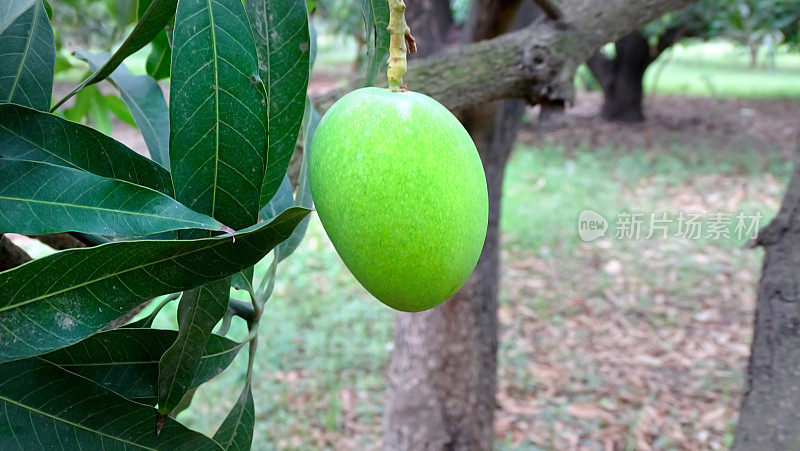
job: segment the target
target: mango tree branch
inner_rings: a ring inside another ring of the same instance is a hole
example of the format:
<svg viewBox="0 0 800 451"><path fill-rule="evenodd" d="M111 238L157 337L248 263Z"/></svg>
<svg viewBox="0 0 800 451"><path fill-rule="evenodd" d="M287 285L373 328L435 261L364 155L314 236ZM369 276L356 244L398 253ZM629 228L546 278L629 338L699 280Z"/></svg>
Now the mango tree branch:
<svg viewBox="0 0 800 451"><path fill-rule="evenodd" d="M572 100L574 70L605 43L613 41L670 11L689 5L693 0L568 0L561 3L564 19L558 22L548 21L538 22L522 30L491 39L449 49L430 57L409 62L406 79L411 89L428 94L452 110L503 98L524 98L531 104L548 103ZM352 85L338 89L314 99L315 104L322 112L345 93L363 85L357 81Z"/></svg>
<svg viewBox="0 0 800 451"><path fill-rule="evenodd" d="M387 29L390 35L390 40L389 57L387 61L387 76L389 87L392 91L398 91L405 90L403 80L407 70L407 61L406 54L416 52L416 45L414 39L406 22L404 13L406 6L403 0L388 0L390 13L389 22Z"/></svg>

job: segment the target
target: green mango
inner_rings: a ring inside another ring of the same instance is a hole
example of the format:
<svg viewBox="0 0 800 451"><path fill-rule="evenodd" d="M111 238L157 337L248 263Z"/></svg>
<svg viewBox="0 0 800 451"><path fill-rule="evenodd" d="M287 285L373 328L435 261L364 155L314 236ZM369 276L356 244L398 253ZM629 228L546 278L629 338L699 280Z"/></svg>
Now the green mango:
<svg viewBox="0 0 800 451"><path fill-rule="evenodd" d="M464 284L475 267L483 246L488 222L488 199L485 175L477 150L468 133L454 115L432 98L416 92L394 92L379 88L362 88L349 93L336 102L321 119L309 150L309 174L311 191L321 223L339 255L357 280L380 301L397 310L415 312L432 308L453 296Z"/></svg>

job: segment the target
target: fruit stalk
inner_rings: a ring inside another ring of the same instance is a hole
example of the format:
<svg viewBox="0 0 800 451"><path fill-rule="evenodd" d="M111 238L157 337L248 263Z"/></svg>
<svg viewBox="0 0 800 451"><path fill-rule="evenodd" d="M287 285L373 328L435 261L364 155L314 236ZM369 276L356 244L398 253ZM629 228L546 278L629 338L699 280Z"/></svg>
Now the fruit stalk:
<svg viewBox="0 0 800 451"><path fill-rule="evenodd" d="M405 91L404 79L407 69L406 53L415 53L416 49L416 44L405 19L404 13L406 6L403 0L388 0L389 8L390 12L388 29L390 36L390 43L387 75L390 91Z"/></svg>

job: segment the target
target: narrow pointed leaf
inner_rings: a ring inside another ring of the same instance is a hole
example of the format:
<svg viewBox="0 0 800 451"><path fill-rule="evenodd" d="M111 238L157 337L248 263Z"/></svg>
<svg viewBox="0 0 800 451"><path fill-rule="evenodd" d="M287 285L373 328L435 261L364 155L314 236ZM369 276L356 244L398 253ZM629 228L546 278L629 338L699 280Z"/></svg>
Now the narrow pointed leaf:
<svg viewBox="0 0 800 451"><path fill-rule="evenodd" d="M75 343L93 334L143 301L161 295L191 289L201 284L224 278L255 264L276 245L288 237L299 221L309 212L305 209L291 208L271 222L254 226L232 237L226 235L196 240L175 240L114 242L95 247L65 250L0 273L0 361L16 359L37 355Z"/></svg>
<svg viewBox="0 0 800 451"><path fill-rule="evenodd" d="M0 4L0 33L4 32L10 24L14 22L17 18L31 8L34 4L41 0L6 0Z"/></svg>
<svg viewBox="0 0 800 451"><path fill-rule="evenodd" d="M55 62L55 45L53 31L41 0L37 2L17 18L0 34L0 103L14 103L45 111L50 108ZM14 0L7 0L14 4Z"/></svg>
<svg viewBox="0 0 800 451"><path fill-rule="evenodd" d="M257 87L258 63L248 20L240 0L181 0L176 15L176 27L174 32L170 102L171 127L170 158L176 198L194 210L207 214L236 229L246 227L256 222L259 205L259 195L266 165L266 109L263 96Z"/></svg>
<svg viewBox="0 0 800 451"><path fill-rule="evenodd" d="M146 72L156 80L164 79L170 77L171 49L166 31L161 31L154 39L151 44L151 51L146 60L145 65Z"/></svg>
<svg viewBox="0 0 800 451"><path fill-rule="evenodd" d="M379 71L386 69L386 65L389 54L390 37L387 29L389 18L389 13L388 2L384 0L360 0L362 12L366 28L368 55L368 59L365 84L367 86L372 86L376 84L377 75Z"/></svg>
<svg viewBox="0 0 800 451"><path fill-rule="evenodd" d="M170 77L170 74L172 29L175 21L171 20L166 24L166 28L157 34L155 38L151 41L151 50L146 60L145 68L147 73L155 79L159 80ZM152 3L152 0L139 0L138 5L138 17L141 18Z"/></svg>
<svg viewBox="0 0 800 451"><path fill-rule="evenodd" d="M85 87L101 81L107 77L129 56L148 44L160 32L174 16L178 0L154 0L148 8L130 34L113 55L104 65L81 83L55 105L52 110L56 109L76 93Z"/></svg>
<svg viewBox="0 0 800 451"><path fill-rule="evenodd" d="M192 387L192 382L195 378L208 340L215 325L220 321L227 310L230 291L230 280L226 278L218 280L184 292L181 298L178 310L179 332L174 343L165 353L159 362L158 393L159 413L168 414L177 406Z"/></svg>
<svg viewBox="0 0 800 451"><path fill-rule="evenodd" d="M46 163L23 160L0 159L0 218L0 233L42 234L72 231L105 236L135 237L182 229L201 229L224 231L224 226L214 219L189 209L172 198L154 190L120 180L106 178L84 171Z"/></svg>
<svg viewBox="0 0 800 451"><path fill-rule="evenodd" d="M152 405L156 405L159 359L174 342L179 332L170 330L121 328L97 334L71 346L45 354L41 358L97 383L127 398ZM190 386L194 388L211 379L228 367L244 344L212 334L206 344L198 367Z"/></svg>
<svg viewBox="0 0 800 451"><path fill-rule="evenodd" d="M109 79L118 89L144 139L149 151L151 158L165 168L169 168L169 112L161 89L156 81L152 77L145 75L133 75L123 63L116 70L109 75ZM79 51L75 54L80 58L86 60L92 70L98 70L111 55L107 53L95 54Z"/></svg>
<svg viewBox="0 0 800 451"><path fill-rule="evenodd" d="M268 157L266 171L261 189L259 206L263 207L273 196L280 186L296 143L302 119L309 74L310 41L305 0L272 1L268 0L245 0L245 5L252 27L258 53L259 72L266 89L268 144Z"/></svg>
<svg viewBox="0 0 800 451"><path fill-rule="evenodd" d="M64 119L54 115L15 105L0 105L0 157L11 159L21 159L51 163L87 171L97 175L126 181L151 188L171 196L173 191L169 172L158 164L138 154L121 143L91 128Z"/></svg>
<svg viewBox="0 0 800 451"><path fill-rule="evenodd" d="M251 446L255 421L255 414L254 403L252 394L251 383L248 381L238 400L233 407L213 437L215 442L219 443L224 450L249 450Z"/></svg>
<svg viewBox="0 0 800 451"><path fill-rule="evenodd" d="M213 440L189 429L172 419L167 419L159 436L155 432L156 409L129 400L105 388L42 359L27 359L0 364L0 449L128 449L173 450L177 449L210 450L221 449Z"/></svg>

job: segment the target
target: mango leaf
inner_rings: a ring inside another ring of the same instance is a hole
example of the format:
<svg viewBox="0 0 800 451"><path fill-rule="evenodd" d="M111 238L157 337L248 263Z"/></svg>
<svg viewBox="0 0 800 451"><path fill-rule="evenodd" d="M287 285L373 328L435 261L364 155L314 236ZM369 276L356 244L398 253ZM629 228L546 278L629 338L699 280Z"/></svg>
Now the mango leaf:
<svg viewBox="0 0 800 451"><path fill-rule="evenodd" d="M384 0L359 0L366 29L367 43L367 52L368 60L365 83L365 86L372 86L376 84L375 79L378 73L381 69L385 69L389 54L390 37L387 29L389 18L389 13L388 2Z"/></svg>
<svg viewBox="0 0 800 451"><path fill-rule="evenodd" d="M16 105L0 105L0 157L12 159L21 159L45 162L84 170L100 176L119 179L154 189L168 195L173 196L172 185L169 172L158 164L138 154L117 141L90 128L52 115Z"/></svg>
<svg viewBox="0 0 800 451"><path fill-rule="evenodd" d="M320 115L313 105L309 98L306 102L306 112L304 119L304 149L297 190L295 194L294 205L301 206L309 209L313 207L313 200L311 194L308 172L308 154L307 149L309 149L316 129L321 119ZM276 248L276 256L277 262L281 262L290 256L297 248L304 237L307 230L309 218L305 217L295 229L291 236Z"/></svg>
<svg viewBox="0 0 800 451"><path fill-rule="evenodd" d="M0 233L42 234L72 231L105 236L121 236L126 237L143 236L172 230L189 229L225 230L224 226L214 219L189 209L172 198L154 190L120 180L106 178L84 171L46 163L23 160L0 159L0 218Z"/></svg>
<svg viewBox="0 0 800 451"><path fill-rule="evenodd" d="M97 383L127 398L155 406L157 399L158 367L160 358L175 341L179 332L172 330L122 328L99 333L73 345L41 356L41 358ZM216 376L229 366L244 344L212 334L204 347L199 365L190 386L196 387Z"/></svg>
<svg viewBox="0 0 800 451"><path fill-rule="evenodd" d="M248 381L239 398L213 437L214 441L221 445L224 450L249 450L251 446L255 421L255 414L254 403L252 394L251 383Z"/></svg>
<svg viewBox="0 0 800 451"><path fill-rule="evenodd" d="M171 49L166 31L161 31L154 39L151 44L151 51L146 60L145 67L147 74L158 80L164 79L170 77Z"/></svg>
<svg viewBox="0 0 800 451"><path fill-rule="evenodd" d="M170 103L170 119L171 123L170 154L171 171L177 199L196 211L207 214L236 229L246 227L256 222L259 208L259 195L266 165L266 111L263 95L258 88L258 63L248 20L240 0L181 0L176 13L172 60Z"/></svg>
<svg viewBox="0 0 800 451"><path fill-rule="evenodd" d="M171 42L172 38L170 29L174 27L174 20L170 20L166 25L166 28L160 32L156 36L151 42L151 50L146 60L145 68L148 75L152 76L155 80L161 80L170 76L171 51ZM154 0L139 0L138 5L138 16L141 18Z"/></svg>
<svg viewBox="0 0 800 451"><path fill-rule="evenodd" d="M27 359L0 364L0 445L0 449L125 449L129 448L174 450L179 449L213 450L222 449L213 440L188 429L173 419L167 419L160 435L156 435L154 426L157 412L154 408L131 401L105 388L42 359Z"/></svg>
<svg viewBox="0 0 800 451"><path fill-rule="evenodd" d="M55 61L55 45L53 31L41 1L37 1L33 6L16 18L0 36L0 103L14 103L45 111L50 107Z"/></svg>
<svg viewBox="0 0 800 451"><path fill-rule="evenodd" d="M40 0L6 0L0 4L0 33L4 32L10 24L14 22L20 16L30 9L32 6Z"/></svg>
<svg viewBox="0 0 800 451"><path fill-rule="evenodd" d="M269 220L277 216L282 211L290 207L294 204L294 199L291 182L288 175L284 175L283 181L275 194L269 202L261 209L260 214L264 220Z"/></svg>
<svg viewBox="0 0 800 451"><path fill-rule="evenodd" d="M184 292L179 303L178 314L179 332L174 343L164 354L159 363L158 388L158 404L160 413L167 415L177 406L192 387L207 342L215 325L220 321L227 310L230 291L230 279L224 278Z"/></svg>
<svg viewBox="0 0 800 451"><path fill-rule="evenodd" d="M76 93L85 87L103 80L107 77L129 56L148 44L165 26L173 18L178 0L154 0L151 4L127 38L109 60L99 69L81 83L52 107L51 111L55 110Z"/></svg>
<svg viewBox="0 0 800 451"><path fill-rule="evenodd" d="M134 76L123 63L109 75L109 80L119 90L123 100L128 107L141 133L148 148L151 158L165 168L169 168L169 113L166 102L160 87L152 77L145 75ZM87 61L92 70L98 70L111 55L107 53L92 54L88 52L78 51L76 56Z"/></svg>
<svg viewBox="0 0 800 451"><path fill-rule="evenodd" d="M110 112L111 112L121 121L133 127L136 127L136 123L125 102L121 98L114 94L103 95L103 102Z"/></svg>
<svg viewBox="0 0 800 451"><path fill-rule="evenodd" d="M104 326L147 299L161 295L190 289L205 283L224 278L255 264L275 246L289 236L294 228L309 211L300 207L287 210L271 222L256 225L233 236L226 235L196 240L150 240L115 242L89 248L65 250L0 273L0 362L37 355L75 343L97 332Z"/></svg>
<svg viewBox="0 0 800 451"><path fill-rule="evenodd" d="M259 207L263 207L273 196L280 186L296 144L303 114L304 100L308 84L310 43L307 12L304 0L271 1L267 0L245 0L245 5L252 28L258 54L258 70L266 90L268 149L267 167L261 187Z"/></svg>

